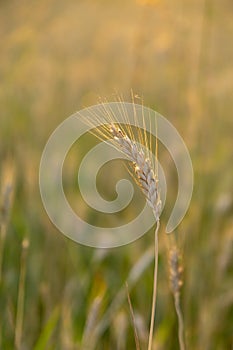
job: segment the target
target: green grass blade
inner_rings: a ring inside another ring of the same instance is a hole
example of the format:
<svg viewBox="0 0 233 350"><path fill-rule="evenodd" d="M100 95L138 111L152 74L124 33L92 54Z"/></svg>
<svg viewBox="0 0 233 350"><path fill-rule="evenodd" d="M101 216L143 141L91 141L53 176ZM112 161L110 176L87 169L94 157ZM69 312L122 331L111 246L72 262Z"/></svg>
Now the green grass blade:
<svg viewBox="0 0 233 350"><path fill-rule="evenodd" d="M44 328L34 348L34 350L44 350L50 339L52 334L56 327L59 320L60 312L59 307L55 307Z"/></svg>

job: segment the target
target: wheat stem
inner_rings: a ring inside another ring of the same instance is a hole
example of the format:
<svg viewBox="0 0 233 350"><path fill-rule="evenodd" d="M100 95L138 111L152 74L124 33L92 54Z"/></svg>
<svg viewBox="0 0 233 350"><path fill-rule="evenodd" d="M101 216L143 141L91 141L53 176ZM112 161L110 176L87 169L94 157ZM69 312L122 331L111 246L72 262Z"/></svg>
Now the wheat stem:
<svg viewBox="0 0 233 350"><path fill-rule="evenodd" d="M182 278L183 268L181 262L181 257L179 253L178 249L175 244L175 246L174 247L170 249L169 255L170 275L170 280L171 290L173 294L174 299L174 303L178 321L178 335L180 350L185 350L184 331L184 324L182 311L180 301L180 293L181 287L183 283Z"/></svg>
<svg viewBox="0 0 233 350"><path fill-rule="evenodd" d="M180 302L180 293L176 293L174 296L174 302L177 315L178 321L178 334L180 350L185 350L184 333L184 324L182 312Z"/></svg>
<svg viewBox="0 0 233 350"><path fill-rule="evenodd" d="M154 257L154 272L153 285L153 289L152 304L151 313L150 328L149 335L148 350L151 350L152 348L153 335L154 327L155 312L156 306L157 288L157 284L158 264L158 232L160 224L160 222L161 221L157 220L156 228L155 230L154 249L155 256Z"/></svg>

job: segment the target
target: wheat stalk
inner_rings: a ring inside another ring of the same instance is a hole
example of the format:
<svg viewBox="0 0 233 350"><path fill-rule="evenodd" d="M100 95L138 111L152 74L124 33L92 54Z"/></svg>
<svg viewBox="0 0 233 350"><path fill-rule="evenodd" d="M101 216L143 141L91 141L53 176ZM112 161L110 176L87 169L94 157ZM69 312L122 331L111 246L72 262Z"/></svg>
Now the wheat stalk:
<svg viewBox="0 0 233 350"><path fill-rule="evenodd" d="M111 123L110 131L115 140L118 144L123 153L127 155L130 161L132 161L135 173L135 179L142 191L146 198L148 203L152 209L157 223L155 233L155 255L154 274L153 293L152 302L151 317L149 337L148 350L152 350L152 346L154 323L156 302L157 288L158 255L158 240L159 218L161 210L161 202L158 187L158 178L154 172L149 158L146 157L143 149L138 149L137 144L133 141L118 127Z"/></svg>
<svg viewBox="0 0 233 350"><path fill-rule="evenodd" d="M90 113L94 120L98 122L98 126L92 133L101 140L112 139L114 146L123 153L125 154L131 163L134 171L131 174L146 198L147 202L152 209L155 217L156 224L154 246L154 252L155 256L154 263L154 270L153 287L151 315L148 346L148 350L152 350L152 345L155 313L157 290L158 253L158 232L160 223L161 203L158 182L158 178L153 166L154 164L150 151L152 151L151 136L148 142L145 127L143 131L138 126L136 137L130 125L126 110L124 110L123 104L120 103L119 111L121 112L126 125L125 127L118 125L117 121L114 117L114 112L109 108L102 104L104 114L101 116L91 111ZM95 128L95 124L90 117L84 118L84 122ZM133 109L134 119L136 126L138 118L136 114L136 108ZM156 162L157 160L157 138L156 140ZM143 126L145 122L143 118Z"/></svg>
<svg viewBox="0 0 233 350"><path fill-rule="evenodd" d="M180 350L185 350L184 331L184 327L183 316L180 303L180 291L183 284L182 278L183 268L181 262L181 257L179 253L178 248L175 246L169 250L169 263L170 281L170 285L172 293L173 293L175 308L178 320L178 336L179 340Z"/></svg>

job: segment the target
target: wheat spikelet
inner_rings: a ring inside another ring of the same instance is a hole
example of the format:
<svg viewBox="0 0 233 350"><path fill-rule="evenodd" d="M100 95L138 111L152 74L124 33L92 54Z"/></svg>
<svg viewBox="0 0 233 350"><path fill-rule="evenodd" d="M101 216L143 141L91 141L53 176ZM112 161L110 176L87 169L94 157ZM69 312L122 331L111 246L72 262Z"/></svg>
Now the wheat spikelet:
<svg viewBox="0 0 233 350"><path fill-rule="evenodd" d="M145 154L142 149L139 150L135 142L130 139L127 135L123 133L121 129L112 124L110 128L110 131L113 136L115 141L117 142L121 149L129 158L133 163L134 168L136 177L135 178L139 186L146 197L148 203L152 209L157 222L161 211L161 202L159 194L158 185L158 179L154 172L149 158L146 158Z"/></svg>
<svg viewBox="0 0 233 350"><path fill-rule="evenodd" d="M183 268L181 264L181 257L176 247L174 247L170 249L169 256L169 271L170 275L169 277L170 281L170 285L173 295L179 294L180 292L180 290L183 284L182 277L183 272Z"/></svg>

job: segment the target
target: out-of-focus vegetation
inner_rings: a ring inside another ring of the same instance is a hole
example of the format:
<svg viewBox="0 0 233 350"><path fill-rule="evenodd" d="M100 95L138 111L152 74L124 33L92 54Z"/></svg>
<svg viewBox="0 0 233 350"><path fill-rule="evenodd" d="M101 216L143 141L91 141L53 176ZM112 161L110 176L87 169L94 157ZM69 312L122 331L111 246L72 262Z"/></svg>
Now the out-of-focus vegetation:
<svg viewBox="0 0 233 350"><path fill-rule="evenodd" d="M233 44L233 4L231 0L146 1L61 1L48 0L34 1L0 1L0 35L1 45L0 68L0 136L1 183L0 316L0 349L135 349L133 332L124 284L127 278L142 347L146 348L149 324L153 268L153 231L128 246L105 251L81 246L65 238L50 222L42 206L38 184L38 170L41 153L48 137L60 122L77 110L98 102L98 95L111 100L115 90L127 97L131 90L144 97L144 104L155 109L169 119L181 133L191 153L195 175L195 187L189 212L175 234L183 254L184 280L182 291L182 306L184 314L187 349L224 350L233 348L233 269L233 243L232 138ZM168 238L164 232L169 210L165 209L161 219L162 226L160 230L158 293L154 343L156 349L178 349L177 326L172 297L169 289L167 256ZM81 149L77 144L63 175L72 201L79 207L79 196L75 194L77 164L88 148L88 143L83 141ZM159 157L165 168L168 185L168 208L175 201L176 172L165 151ZM90 209L81 204L82 216L97 220ZM106 176L103 170L102 189L110 197L114 187L104 188ZM138 280L132 279L132 269L138 273Z"/></svg>

